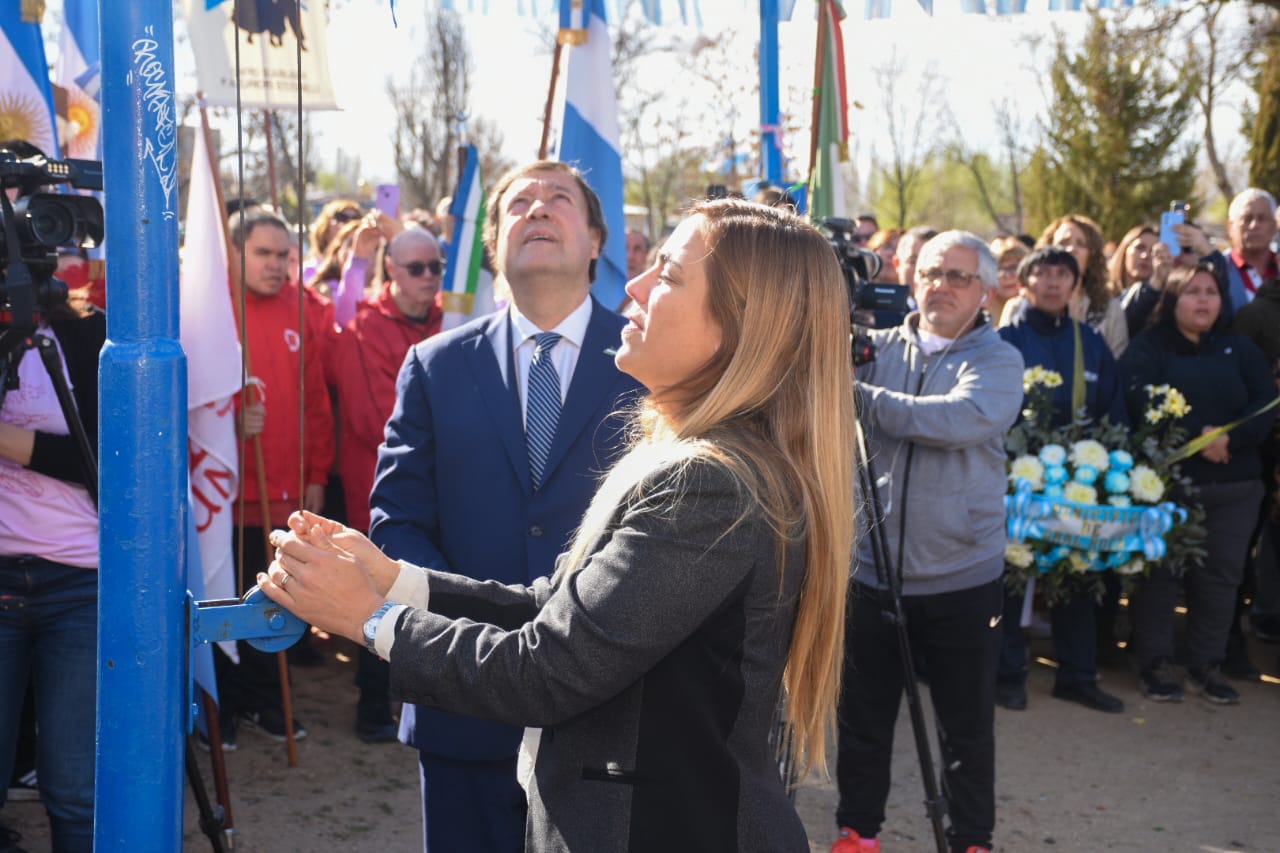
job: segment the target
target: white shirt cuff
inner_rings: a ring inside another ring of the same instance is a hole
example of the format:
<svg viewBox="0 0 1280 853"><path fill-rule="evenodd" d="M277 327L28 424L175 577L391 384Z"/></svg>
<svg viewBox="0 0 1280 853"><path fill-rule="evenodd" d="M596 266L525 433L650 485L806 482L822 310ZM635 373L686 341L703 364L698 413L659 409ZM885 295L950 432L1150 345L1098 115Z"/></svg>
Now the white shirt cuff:
<svg viewBox="0 0 1280 853"><path fill-rule="evenodd" d="M374 644L379 657L389 661L395 640L395 629L401 613L407 609L408 605L398 604L390 608L379 621L374 638Z"/></svg>
<svg viewBox="0 0 1280 853"><path fill-rule="evenodd" d="M426 571L405 561L401 560L399 574L387 593L386 600L401 604L407 604L422 609L427 609L429 601L429 591L428 576Z"/></svg>

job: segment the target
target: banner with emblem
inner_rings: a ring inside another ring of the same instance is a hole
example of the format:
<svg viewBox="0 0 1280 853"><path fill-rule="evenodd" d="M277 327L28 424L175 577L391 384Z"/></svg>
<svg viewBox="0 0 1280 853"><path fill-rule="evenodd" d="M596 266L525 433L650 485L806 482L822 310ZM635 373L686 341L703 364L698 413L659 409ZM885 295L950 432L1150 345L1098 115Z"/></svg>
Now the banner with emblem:
<svg viewBox="0 0 1280 853"><path fill-rule="evenodd" d="M337 109L329 70L325 4L295 0L184 0L184 12L196 62L198 83L209 106L237 106L236 43L239 39L239 64L240 98L242 107L260 109L297 109L300 86L303 109L322 110ZM301 56L301 82L298 74L299 52Z"/></svg>
<svg viewBox="0 0 1280 853"><path fill-rule="evenodd" d="M59 152L53 100L41 29L43 4L26 0L4 0L0 5L0 139L24 140L38 147L48 156L57 159Z"/></svg>
<svg viewBox="0 0 1280 853"><path fill-rule="evenodd" d="M180 274L180 340L188 361L189 461L195 525L206 596L213 599L234 597L236 588L233 558L233 507L238 487L238 453L233 396L240 390L240 350L228 280L228 264L225 241L211 163L204 133L196 132L193 149L185 243Z"/></svg>

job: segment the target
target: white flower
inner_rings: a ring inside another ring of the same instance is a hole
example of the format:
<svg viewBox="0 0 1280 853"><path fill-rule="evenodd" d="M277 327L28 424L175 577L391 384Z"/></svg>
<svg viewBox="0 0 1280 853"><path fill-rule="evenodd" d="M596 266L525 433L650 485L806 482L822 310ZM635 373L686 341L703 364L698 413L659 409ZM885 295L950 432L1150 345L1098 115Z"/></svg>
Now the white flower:
<svg viewBox="0 0 1280 853"><path fill-rule="evenodd" d="M1056 444L1051 444L1043 447L1039 453L1039 459L1047 466L1060 466L1064 464L1066 460L1067 454L1066 450L1060 445Z"/></svg>
<svg viewBox="0 0 1280 853"><path fill-rule="evenodd" d="M1032 490L1039 491L1044 487L1044 476L1045 470L1043 464L1035 457L1028 455L1023 455L1014 460L1011 464L1009 478L1015 484L1020 478L1025 479L1030 483Z"/></svg>
<svg viewBox="0 0 1280 853"><path fill-rule="evenodd" d="M1164 496L1165 486L1159 475L1151 468L1145 465L1137 465L1130 474L1130 492L1135 500L1145 503L1155 504Z"/></svg>
<svg viewBox="0 0 1280 853"><path fill-rule="evenodd" d="M1071 447L1070 459L1074 466L1088 465L1100 472L1106 471L1110 464L1109 452L1101 443L1091 440L1082 440L1074 443Z"/></svg>
<svg viewBox="0 0 1280 853"><path fill-rule="evenodd" d="M1030 567L1034 563L1035 555L1031 547L1024 543L1020 542L1007 542L1005 550L1005 561L1010 564L1019 568L1025 569Z"/></svg>
<svg viewBox="0 0 1280 853"><path fill-rule="evenodd" d="M1078 482L1073 481L1065 484L1063 495L1065 500L1072 502L1086 504L1097 504L1097 492L1095 488Z"/></svg>
<svg viewBox="0 0 1280 853"><path fill-rule="evenodd" d="M1128 496L1118 495L1113 495L1108 497L1107 501L1111 506L1119 508L1127 508L1131 507L1131 501Z"/></svg>

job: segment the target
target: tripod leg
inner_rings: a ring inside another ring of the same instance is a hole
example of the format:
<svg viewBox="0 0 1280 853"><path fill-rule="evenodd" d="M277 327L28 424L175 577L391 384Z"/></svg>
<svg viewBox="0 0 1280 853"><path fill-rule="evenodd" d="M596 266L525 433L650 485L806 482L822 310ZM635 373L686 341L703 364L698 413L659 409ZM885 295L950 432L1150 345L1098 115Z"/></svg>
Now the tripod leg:
<svg viewBox="0 0 1280 853"><path fill-rule="evenodd" d="M186 768L188 780L200 814L199 824L201 829L209 839L214 853L227 853L227 848L224 843L222 813L221 807L215 810L209 800L199 770L190 735L186 742Z"/></svg>

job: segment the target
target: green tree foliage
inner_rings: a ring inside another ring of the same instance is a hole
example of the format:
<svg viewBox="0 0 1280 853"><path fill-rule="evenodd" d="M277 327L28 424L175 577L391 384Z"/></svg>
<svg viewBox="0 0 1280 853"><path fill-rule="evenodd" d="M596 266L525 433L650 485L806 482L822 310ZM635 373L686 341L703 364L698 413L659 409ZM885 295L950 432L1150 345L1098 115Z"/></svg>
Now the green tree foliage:
<svg viewBox="0 0 1280 853"><path fill-rule="evenodd" d="M934 153L918 164L919 178L911 206L904 212L899 205L899 193L891 172L881 164L875 163L869 189L873 212L883 227L897 227L898 222L905 222L905 226L928 225L940 229L958 228L986 236L994 236L1004 230L992 215L992 203L999 207L1001 220L1011 194L1008 176L984 154L970 154L952 149ZM989 194L984 199L983 188Z"/></svg>
<svg viewBox="0 0 1280 853"><path fill-rule="evenodd" d="M1264 60L1256 79L1256 87L1258 98L1256 111L1252 115L1249 130L1250 142L1249 182L1251 186L1266 188L1274 192L1280 190L1280 33L1273 32L1266 43Z"/></svg>
<svg viewBox="0 0 1280 853"><path fill-rule="evenodd" d="M1043 139L1028 165L1026 187L1028 223L1033 233L1059 215L1072 212L1085 214L1100 222L1107 237L1117 237L1134 224L1154 218L1173 199L1189 199L1193 192L1198 144L1186 131L1193 107L1194 70L1173 80L1164 73L1160 41L1110 21L1095 12L1080 50L1073 54L1060 33L1049 73L1048 119L1042 125Z"/></svg>

